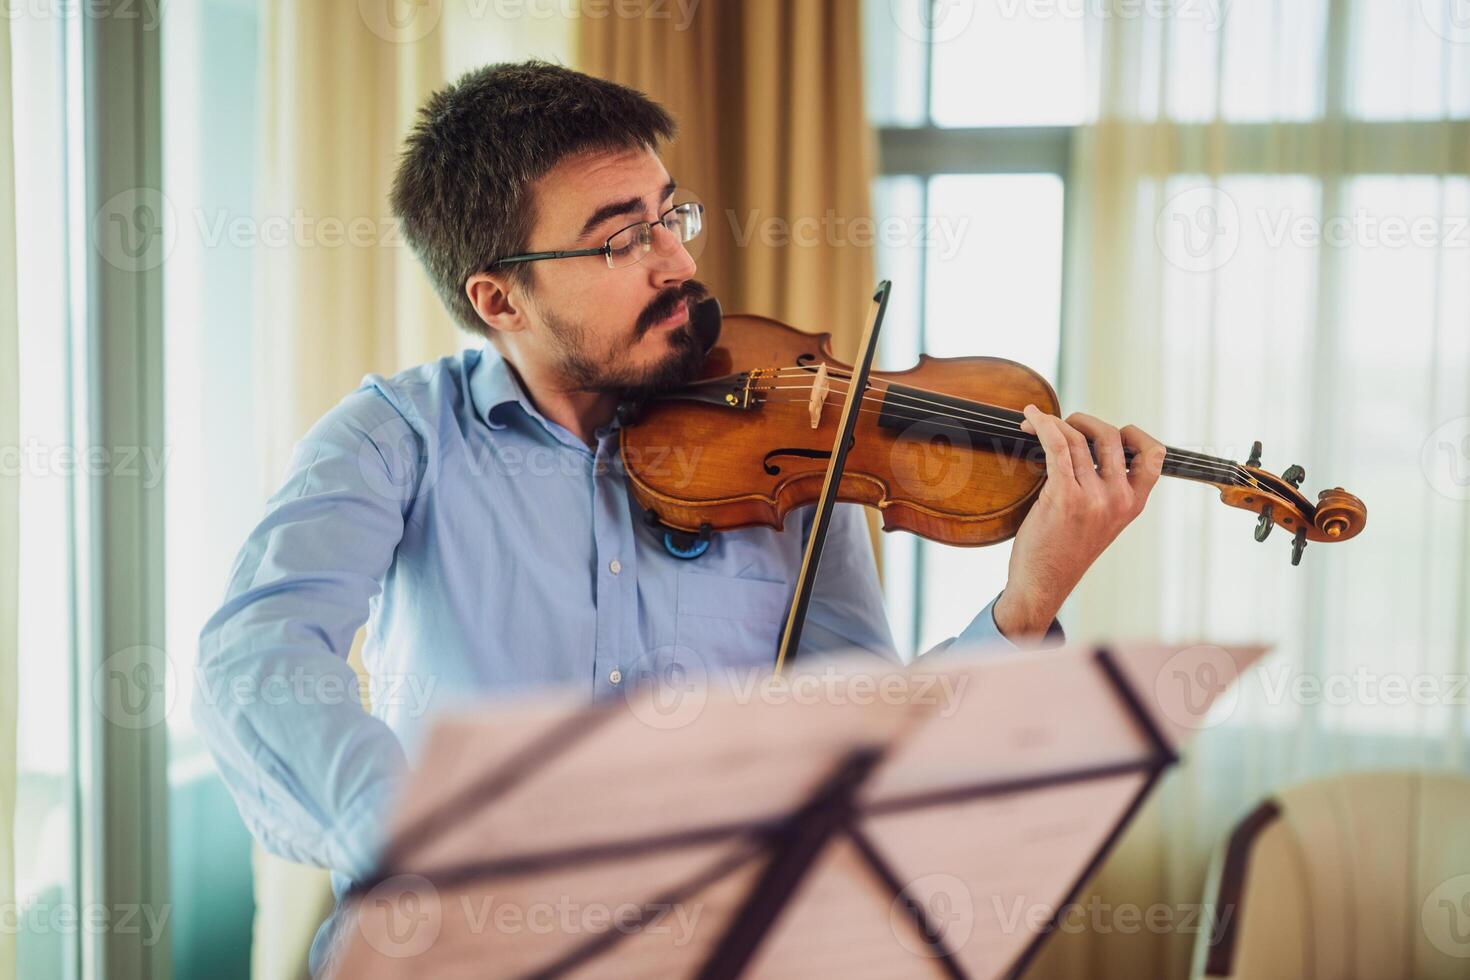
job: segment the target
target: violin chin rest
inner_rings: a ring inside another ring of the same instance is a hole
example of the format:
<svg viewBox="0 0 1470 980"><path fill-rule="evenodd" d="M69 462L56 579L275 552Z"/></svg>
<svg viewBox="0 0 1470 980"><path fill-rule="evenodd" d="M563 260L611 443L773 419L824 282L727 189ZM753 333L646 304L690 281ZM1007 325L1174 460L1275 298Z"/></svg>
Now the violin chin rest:
<svg viewBox="0 0 1470 980"><path fill-rule="evenodd" d="M708 354L718 342L721 330L722 312L718 299L712 296L697 303L692 310L690 316L691 327L703 353Z"/></svg>

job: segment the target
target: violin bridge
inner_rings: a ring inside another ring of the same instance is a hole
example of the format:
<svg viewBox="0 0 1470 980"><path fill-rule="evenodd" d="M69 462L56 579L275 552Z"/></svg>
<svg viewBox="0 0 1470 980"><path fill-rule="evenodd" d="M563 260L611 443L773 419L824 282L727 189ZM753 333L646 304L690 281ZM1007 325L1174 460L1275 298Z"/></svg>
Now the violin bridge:
<svg viewBox="0 0 1470 980"><path fill-rule="evenodd" d="M823 409L830 387L827 364L821 363L814 376L812 391L809 407L811 428L815 430L819 428Z"/></svg>

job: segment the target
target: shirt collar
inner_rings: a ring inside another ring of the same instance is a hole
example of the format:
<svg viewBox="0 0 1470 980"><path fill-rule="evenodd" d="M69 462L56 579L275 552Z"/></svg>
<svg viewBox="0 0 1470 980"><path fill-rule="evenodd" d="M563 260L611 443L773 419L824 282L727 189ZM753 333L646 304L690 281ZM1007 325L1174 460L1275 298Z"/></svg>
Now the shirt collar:
<svg viewBox="0 0 1470 980"><path fill-rule="evenodd" d="M478 413L492 430L503 430L512 405L518 405L526 415L536 420L556 437L585 451L585 447L561 427L550 422L540 412L528 396L517 374L504 357L487 342L480 348L478 362L472 367L469 384L472 399ZM621 429L617 419L597 431L600 438Z"/></svg>
<svg viewBox="0 0 1470 980"><path fill-rule="evenodd" d="M478 362L473 368L470 380L471 394L477 411L493 430L505 429L505 420L509 405L516 404L530 417L545 421L527 395L517 375L508 362L490 344L486 343L480 349Z"/></svg>

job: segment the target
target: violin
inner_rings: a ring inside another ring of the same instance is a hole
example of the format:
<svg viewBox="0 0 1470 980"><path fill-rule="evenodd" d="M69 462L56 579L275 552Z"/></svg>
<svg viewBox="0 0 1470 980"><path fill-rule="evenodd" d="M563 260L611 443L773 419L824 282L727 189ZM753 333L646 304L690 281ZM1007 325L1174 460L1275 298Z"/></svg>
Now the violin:
<svg viewBox="0 0 1470 980"><path fill-rule="evenodd" d="M707 299L690 313L696 335L719 335L708 349L701 375L691 383L620 411L623 462L634 497L664 527L690 535L754 526L782 528L791 509L817 502L833 453L842 402L849 392L854 368L833 356L828 333L807 333L761 315L721 316L717 300ZM936 358L921 353L917 364L903 371L871 371L860 401L835 499L877 508L885 531L904 530L947 545L981 546L1013 538L1041 489L1046 475L1044 452L1036 437L1020 429L1026 403L1059 416L1059 399L1039 373L1012 360L983 356ZM1365 503L1340 487L1321 491L1313 503L1299 489L1306 472L1295 464L1279 476L1261 468L1258 441L1244 463L1168 446L1161 474L1215 486L1224 504L1257 514L1255 539L1263 542L1277 524L1291 536L1291 564L1299 564L1307 542L1344 542L1364 530Z"/></svg>

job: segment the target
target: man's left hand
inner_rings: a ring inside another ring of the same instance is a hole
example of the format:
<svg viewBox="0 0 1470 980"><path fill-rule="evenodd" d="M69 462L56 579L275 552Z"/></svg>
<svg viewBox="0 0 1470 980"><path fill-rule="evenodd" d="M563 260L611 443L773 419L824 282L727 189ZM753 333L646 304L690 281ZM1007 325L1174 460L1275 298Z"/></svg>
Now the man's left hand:
<svg viewBox="0 0 1470 980"><path fill-rule="evenodd" d="M993 611L998 628L1011 640L1042 636L1086 570L1141 511L1160 474L1166 450L1163 444L1133 425L1119 429L1086 414L1074 413L1064 421L1028 404L1021 429L1038 437L1046 454L1047 480L1016 535L1009 563L1007 584ZM1125 446L1135 452L1130 468L1124 453ZM1090 439L1096 450L1096 466L1086 440Z"/></svg>

